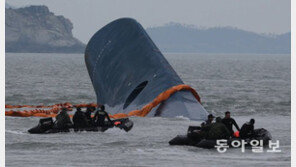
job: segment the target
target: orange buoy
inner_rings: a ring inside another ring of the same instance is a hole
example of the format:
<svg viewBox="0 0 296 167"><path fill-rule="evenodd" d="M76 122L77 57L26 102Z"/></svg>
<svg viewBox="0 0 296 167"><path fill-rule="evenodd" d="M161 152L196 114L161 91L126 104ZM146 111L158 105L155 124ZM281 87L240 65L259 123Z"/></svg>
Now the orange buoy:
<svg viewBox="0 0 296 167"><path fill-rule="evenodd" d="M239 138L240 137L239 132L240 131L235 131L237 132L234 132L233 136L237 138Z"/></svg>

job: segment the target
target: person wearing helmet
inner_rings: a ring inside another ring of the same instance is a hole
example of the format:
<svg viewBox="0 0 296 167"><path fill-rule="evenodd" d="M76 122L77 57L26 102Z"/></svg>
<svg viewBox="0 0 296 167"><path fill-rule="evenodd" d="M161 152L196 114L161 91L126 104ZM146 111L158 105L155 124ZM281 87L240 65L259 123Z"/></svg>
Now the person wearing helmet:
<svg viewBox="0 0 296 167"><path fill-rule="evenodd" d="M241 127L240 136L242 139L251 138L254 136L254 127L255 121L254 119L250 119L250 121L245 123L246 124L242 124L244 125Z"/></svg>
<svg viewBox="0 0 296 167"><path fill-rule="evenodd" d="M105 106L103 105L99 108L101 109L97 109L97 110L94 117L94 121L95 125L99 126L100 127L108 126L108 125L105 121L105 119L106 117L110 125L111 123L112 125L112 122L108 114L105 110Z"/></svg>

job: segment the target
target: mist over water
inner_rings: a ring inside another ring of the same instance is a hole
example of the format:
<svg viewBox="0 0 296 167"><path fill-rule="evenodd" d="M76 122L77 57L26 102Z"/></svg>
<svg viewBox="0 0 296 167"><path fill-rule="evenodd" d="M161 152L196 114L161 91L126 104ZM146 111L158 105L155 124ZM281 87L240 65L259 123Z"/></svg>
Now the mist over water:
<svg viewBox="0 0 296 167"><path fill-rule="evenodd" d="M224 111L229 110L240 126L251 118L256 118L255 128L264 127L270 131L274 140L280 140L281 153L266 153L267 147L264 153L252 153L250 149L243 153L238 149L232 149L223 154L218 153L215 149L209 150L185 146L169 146L168 141L179 134L185 134L189 125L197 125L201 122L190 121L185 118L131 118L134 122L134 128L128 133L115 129L108 130L104 133L90 132L42 135L30 135L26 131L38 123L39 118L24 118L6 117L6 166L104 166L108 165L115 166L178 166L182 165L189 166L206 166L210 165L229 166L248 166L252 165L263 166L290 166L290 142L291 82L290 55L251 55L171 54L165 54L167 59L185 83L195 88L201 97L202 103L207 111L217 116L223 116ZM25 104L38 105L42 104L47 105L68 102L74 104L96 102L96 98L84 61L83 54L66 54L6 53L6 104L19 105Z"/></svg>

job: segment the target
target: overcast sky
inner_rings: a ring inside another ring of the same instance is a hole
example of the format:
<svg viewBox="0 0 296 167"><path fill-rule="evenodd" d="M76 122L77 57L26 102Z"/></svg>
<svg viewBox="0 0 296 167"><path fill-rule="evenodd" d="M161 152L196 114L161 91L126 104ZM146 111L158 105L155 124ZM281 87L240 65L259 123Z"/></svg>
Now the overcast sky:
<svg viewBox="0 0 296 167"><path fill-rule="evenodd" d="M236 27L240 29L261 33L272 33L279 34L289 32L291 28L291 22L290 0L144 0L58 0L6 0L7 4L17 7L32 5L38 5L43 4L49 7L51 11L58 15L62 15L71 20L74 26L73 33L75 37L86 43L95 32L108 23L115 19L122 17L131 17L139 21L145 28L150 27L163 25L170 22L175 22L193 25L200 27L208 27L227 26Z"/></svg>

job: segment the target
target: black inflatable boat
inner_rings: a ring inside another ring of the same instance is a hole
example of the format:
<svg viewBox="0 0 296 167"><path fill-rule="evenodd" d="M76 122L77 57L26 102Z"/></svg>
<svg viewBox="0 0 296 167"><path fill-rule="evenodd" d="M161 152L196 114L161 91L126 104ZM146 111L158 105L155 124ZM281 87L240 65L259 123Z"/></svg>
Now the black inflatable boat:
<svg viewBox="0 0 296 167"><path fill-rule="evenodd" d="M57 133L61 132L80 131L92 131L99 132L97 131L103 132L110 128L117 127L117 128L125 130L127 132L131 130L133 126L133 122L127 118L112 120L112 123L107 126L101 127L91 127L75 129L72 127L69 128L64 130L55 129L54 126L55 123L54 123L52 118L42 118L44 119L40 119L39 124L36 126L28 130L29 133L34 134L40 134Z"/></svg>
<svg viewBox="0 0 296 167"><path fill-rule="evenodd" d="M187 135L179 135L174 138L171 140L169 142L170 145L183 145L194 146L202 148L209 148L207 149L214 148L217 144L217 140L201 139L194 137L194 130L200 130L200 127L194 126L190 126L188 129ZM250 141L254 140L258 140L258 141L262 140L263 142L263 146L268 145L269 140L273 139L272 138L270 132L263 128L259 129L255 129L254 132L254 136L251 138L244 139L245 143L246 141L246 146L250 146ZM227 145L231 147L231 143L236 140L240 141L243 139L239 138L231 138L227 140Z"/></svg>

